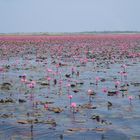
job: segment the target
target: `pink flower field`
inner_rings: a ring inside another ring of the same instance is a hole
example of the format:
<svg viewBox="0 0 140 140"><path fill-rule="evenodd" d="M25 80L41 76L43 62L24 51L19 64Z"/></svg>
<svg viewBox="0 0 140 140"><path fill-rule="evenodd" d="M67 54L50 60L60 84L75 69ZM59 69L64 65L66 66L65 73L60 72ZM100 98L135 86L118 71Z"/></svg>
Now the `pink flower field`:
<svg viewBox="0 0 140 140"><path fill-rule="evenodd" d="M94 35L22 35L1 35L0 38L0 140L55 140L68 140L72 139L81 140L132 140L130 139L139 140L140 138L140 83L140 34L96 34Z"/></svg>

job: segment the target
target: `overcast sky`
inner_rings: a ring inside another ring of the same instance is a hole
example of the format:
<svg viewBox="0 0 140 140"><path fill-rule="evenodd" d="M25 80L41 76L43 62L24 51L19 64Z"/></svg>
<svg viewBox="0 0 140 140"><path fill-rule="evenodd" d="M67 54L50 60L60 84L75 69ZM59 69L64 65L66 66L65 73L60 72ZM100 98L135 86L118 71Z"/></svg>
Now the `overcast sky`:
<svg viewBox="0 0 140 140"><path fill-rule="evenodd" d="M0 33L28 32L70 32L93 31L102 31L123 30L121 31L127 30L140 31L140 0L0 0Z"/></svg>

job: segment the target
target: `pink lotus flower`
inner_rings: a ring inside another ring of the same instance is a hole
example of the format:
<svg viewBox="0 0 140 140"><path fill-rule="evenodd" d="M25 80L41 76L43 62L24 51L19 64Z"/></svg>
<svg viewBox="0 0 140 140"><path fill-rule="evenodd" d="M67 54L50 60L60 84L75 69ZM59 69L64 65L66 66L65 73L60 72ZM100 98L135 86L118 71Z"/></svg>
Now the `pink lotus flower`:
<svg viewBox="0 0 140 140"><path fill-rule="evenodd" d="M27 79L25 78L21 78L21 82L24 83L28 82L27 81Z"/></svg>
<svg viewBox="0 0 140 140"><path fill-rule="evenodd" d="M93 57L92 62L95 62L95 59Z"/></svg>
<svg viewBox="0 0 140 140"><path fill-rule="evenodd" d="M133 96L128 96L128 99L131 100L133 99Z"/></svg>
<svg viewBox="0 0 140 140"><path fill-rule="evenodd" d="M123 64L122 66L123 68L127 68L126 64Z"/></svg>
<svg viewBox="0 0 140 140"><path fill-rule="evenodd" d="M117 89L120 84L120 81L116 81L115 84L115 86Z"/></svg>
<svg viewBox="0 0 140 140"><path fill-rule="evenodd" d="M116 81L115 84L115 85L119 86L117 85L120 85L120 81Z"/></svg>
<svg viewBox="0 0 140 140"><path fill-rule="evenodd" d="M126 72L122 75L127 76L128 74Z"/></svg>
<svg viewBox="0 0 140 140"><path fill-rule="evenodd" d="M77 108L75 107L77 106L75 102L73 102L72 104L71 102L71 107L73 108Z"/></svg>
<svg viewBox="0 0 140 140"><path fill-rule="evenodd" d="M103 88L102 90L105 94L108 90L107 88Z"/></svg>
<svg viewBox="0 0 140 140"><path fill-rule="evenodd" d="M35 87L31 84L28 84L29 89L30 88L34 88Z"/></svg>
<svg viewBox="0 0 140 140"><path fill-rule="evenodd" d="M97 77L95 78L96 82L96 85L98 85L98 83L100 79L101 78Z"/></svg>
<svg viewBox="0 0 140 140"><path fill-rule="evenodd" d="M31 81L28 85L29 88L34 88L36 84L36 82L35 81Z"/></svg>
<svg viewBox="0 0 140 140"><path fill-rule="evenodd" d="M97 82L98 81L101 79L98 77L95 78Z"/></svg>
<svg viewBox="0 0 140 140"><path fill-rule="evenodd" d="M69 87L72 85L68 84L65 86Z"/></svg>
<svg viewBox="0 0 140 140"><path fill-rule="evenodd" d="M44 104L44 108L47 110L49 108L48 104Z"/></svg>
<svg viewBox="0 0 140 140"><path fill-rule="evenodd" d="M133 97L134 96L128 96L128 98L130 102L130 104L131 104Z"/></svg>
<svg viewBox="0 0 140 140"><path fill-rule="evenodd" d="M94 91L90 89L88 89L87 93L89 96L89 102L91 102L91 96L93 95Z"/></svg>
<svg viewBox="0 0 140 140"><path fill-rule="evenodd" d="M88 90L88 95L91 95L93 92L93 90L89 89Z"/></svg>
<svg viewBox="0 0 140 140"><path fill-rule="evenodd" d="M51 77L47 77L47 80L50 81L51 79Z"/></svg>
<svg viewBox="0 0 140 140"><path fill-rule="evenodd" d="M88 59L86 57L84 60L84 63L87 63L88 61Z"/></svg>
<svg viewBox="0 0 140 140"><path fill-rule="evenodd" d="M52 69L48 69L46 70L50 73L53 72Z"/></svg>
<svg viewBox="0 0 140 140"><path fill-rule="evenodd" d="M58 64L56 64L56 68L59 68L61 66Z"/></svg>
<svg viewBox="0 0 140 140"><path fill-rule="evenodd" d="M70 101L70 107L72 104L71 103L73 96L72 95L68 95L68 97Z"/></svg>
<svg viewBox="0 0 140 140"><path fill-rule="evenodd" d="M72 95L68 95L68 98L71 99L72 99L73 96Z"/></svg>
<svg viewBox="0 0 140 140"><path fill-rule="evenodd" d="M126 72L126 70L127 66L124 64L120 67L122 67L124 72Z"/></svg>

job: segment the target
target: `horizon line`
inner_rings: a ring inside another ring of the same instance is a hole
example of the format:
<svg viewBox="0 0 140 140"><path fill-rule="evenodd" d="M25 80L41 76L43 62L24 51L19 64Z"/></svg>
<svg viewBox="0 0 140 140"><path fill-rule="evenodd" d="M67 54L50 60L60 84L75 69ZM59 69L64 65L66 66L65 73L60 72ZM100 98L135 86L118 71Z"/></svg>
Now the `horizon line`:
<svg viewBox="0 0 140 140"><path fill-rule="evenodd" d="M129 31L125 30L127 31L86 31L72 32L15 32L11 33L13 32L9 33L0 33L0 35L32 35L32 34L36 35L34 34L39 35L53 35L57 34L55 35L60 34L99 34L106 33L104 34L113 33L117 33L115 34L120 33L140 33L140 31Z"/></svg>

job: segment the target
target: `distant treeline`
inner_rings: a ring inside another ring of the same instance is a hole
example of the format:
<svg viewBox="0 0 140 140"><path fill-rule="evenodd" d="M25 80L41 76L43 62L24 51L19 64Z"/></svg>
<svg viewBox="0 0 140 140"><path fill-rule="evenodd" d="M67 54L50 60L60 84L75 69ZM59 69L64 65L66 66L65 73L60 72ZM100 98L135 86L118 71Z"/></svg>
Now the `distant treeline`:
<svg viewBox="0 0 140 140"><path fill-rule="evenodd" d="M20 33L21 32L13 33L0 33L0 35L64 35L79 34L135 34L140 33L140 31L85 31L83 32L55 32L57 33L53 32L38 32L26 33L22 32Z"/></svg>

